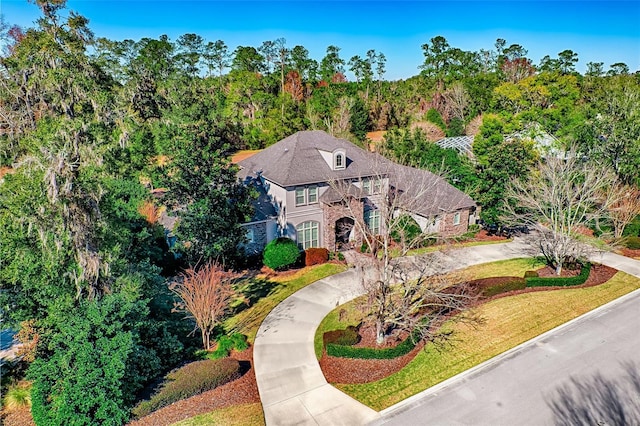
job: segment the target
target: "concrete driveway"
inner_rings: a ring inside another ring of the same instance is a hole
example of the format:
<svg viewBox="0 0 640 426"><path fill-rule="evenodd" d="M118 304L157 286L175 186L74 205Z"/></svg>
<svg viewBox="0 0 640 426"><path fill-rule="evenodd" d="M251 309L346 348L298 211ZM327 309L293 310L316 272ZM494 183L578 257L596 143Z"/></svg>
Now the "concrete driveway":
<svg viewBox="0 0 640 426"><path fill-rule="evenodd" d="M300 290L282 302L266 317L257 334L254 345L254 365L258 387L267 425L308 425L419 424L449 425L464 424L550 424L560 416L573 414L570 396L601 379L615 384L629 373L640 347L637 334L640 324L639 296L635 294L615 301L619 306L609 305L586 315L456 377L379 413L341 392L326 382L314 353L313 340L318 325L330 311L364 293L356 270L352 269L316 282ZM450 270L461 269L472 265L524 256L525 243L517 237L513 242L456 249L439 255ZM640 277L640 262L610 253L595 256L594 260ZM586 373L572 382L568 375ZM560 424L571 424L575 422L561 420ZM640 395L640 377L636 384Z"/></svg>

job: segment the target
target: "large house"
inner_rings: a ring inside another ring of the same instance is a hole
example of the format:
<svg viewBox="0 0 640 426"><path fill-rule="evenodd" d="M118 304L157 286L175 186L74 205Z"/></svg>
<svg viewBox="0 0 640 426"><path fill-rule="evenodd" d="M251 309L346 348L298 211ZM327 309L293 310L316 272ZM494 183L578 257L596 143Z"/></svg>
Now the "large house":
<svg viewBox="0 0 640 426"><path fill-rule="evenodd" d="M249 185L254 185L259 194L253 220L244 225L247 230L247 252L259 253L270 240L280 236L286 236L296 240L301 248L324 247L332 251L347 247L352 243L360 244L363 240L354 227L354 219L363 221L374 233L381 232L380 206L388 201L389 193L406 198L409 202L402 204L402 211L397 214L410 214L425 232L432 232L447 236L464 233L476 219L476 204L470 197L449 184L443 179L427 171L399 165L388 160L377 154L366 151L346 140L334 137L322 131L300 131L240 162L239 178Z"/></svg>

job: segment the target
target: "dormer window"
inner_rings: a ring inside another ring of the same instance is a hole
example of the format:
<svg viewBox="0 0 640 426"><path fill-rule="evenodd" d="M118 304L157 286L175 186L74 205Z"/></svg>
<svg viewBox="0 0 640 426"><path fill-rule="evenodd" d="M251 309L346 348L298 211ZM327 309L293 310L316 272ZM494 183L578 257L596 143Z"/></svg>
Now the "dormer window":
<svg viewBox="0 0 640 426"><path fill-rule="evenodd" d="M334 170L342 170L346 168L346 156L344 150L340 150L338 151L334 151Z"/></svg>

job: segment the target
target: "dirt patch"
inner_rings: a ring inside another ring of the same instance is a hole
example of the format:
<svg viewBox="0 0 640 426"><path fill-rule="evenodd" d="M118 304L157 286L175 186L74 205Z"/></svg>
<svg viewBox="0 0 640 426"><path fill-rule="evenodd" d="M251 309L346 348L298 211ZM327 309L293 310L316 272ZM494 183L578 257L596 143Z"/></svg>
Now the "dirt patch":
<svg viewBox="0 0 640 426"><path fill-rule="evenodd" d="M31 415L30 409L25 408L23 409L19 409L4 413L0 417L0 424L7 426L36 426Z"/></svg>

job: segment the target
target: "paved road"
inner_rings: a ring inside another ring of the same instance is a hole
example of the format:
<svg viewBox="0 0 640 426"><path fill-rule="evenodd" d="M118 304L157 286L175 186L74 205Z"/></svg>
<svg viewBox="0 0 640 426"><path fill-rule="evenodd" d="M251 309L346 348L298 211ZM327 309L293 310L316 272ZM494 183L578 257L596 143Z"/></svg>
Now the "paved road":
<svg viewBox="0 0 640 426"><path fill-rule="evenodd" d="M381 412L383 418L375 424L394 425L601 425L636 425L640 424L640 292L637 291L524 345L508 355L490 361L485 366L451 381L448 385L438 386L414 397L409 401Z"/></svg>

